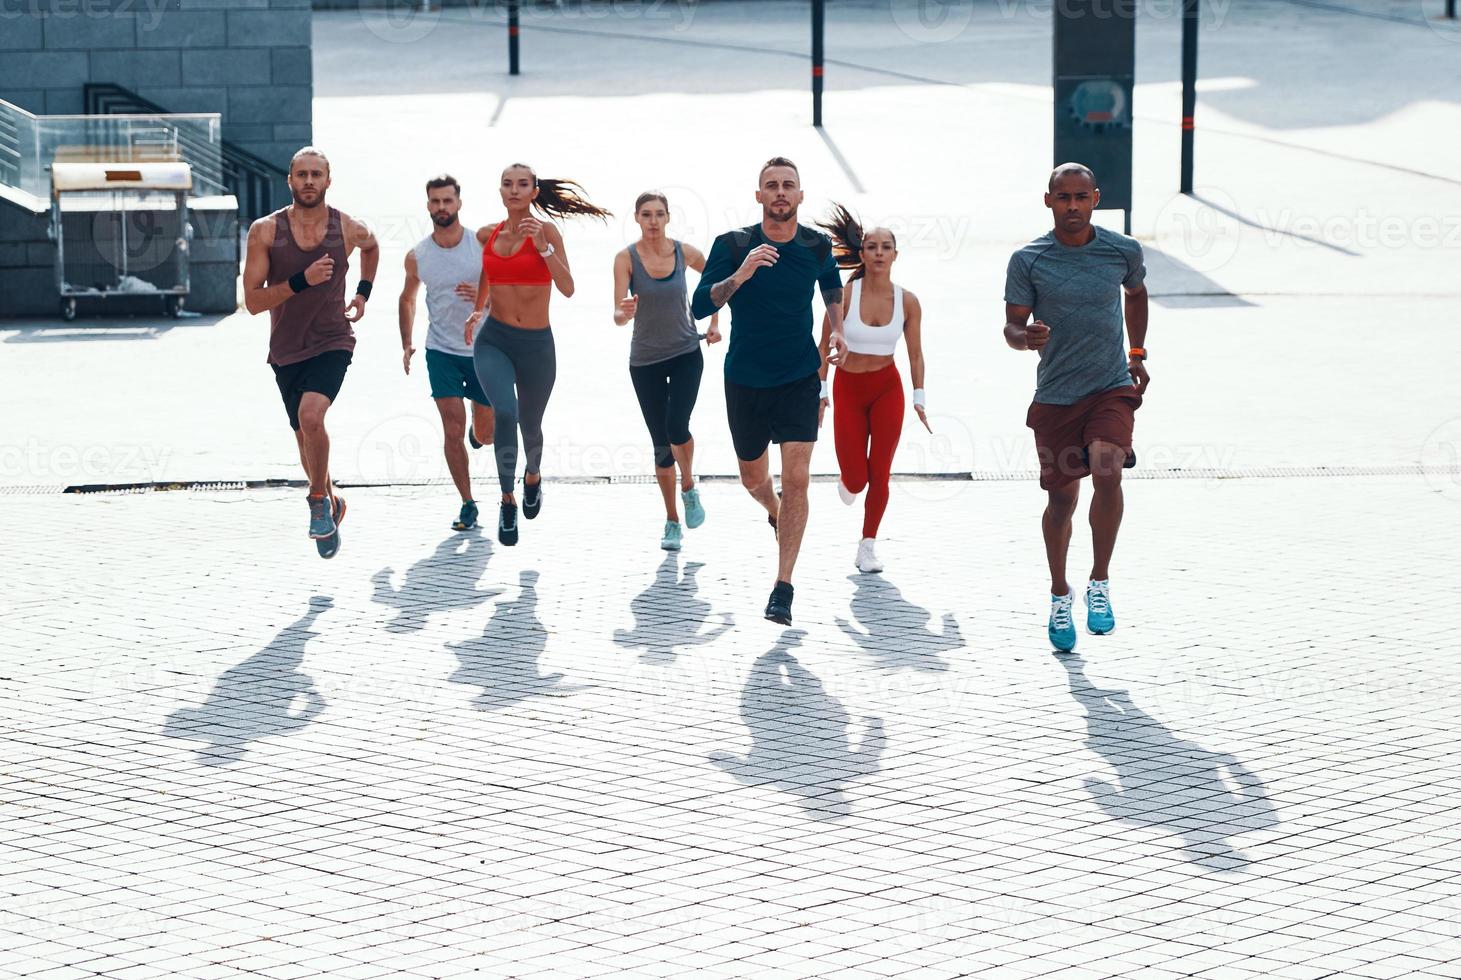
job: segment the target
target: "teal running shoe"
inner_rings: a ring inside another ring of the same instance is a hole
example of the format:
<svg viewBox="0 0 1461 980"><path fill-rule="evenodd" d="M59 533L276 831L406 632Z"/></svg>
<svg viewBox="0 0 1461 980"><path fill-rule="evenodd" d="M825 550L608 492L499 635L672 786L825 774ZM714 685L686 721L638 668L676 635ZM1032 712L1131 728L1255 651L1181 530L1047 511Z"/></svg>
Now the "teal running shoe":
<svg viewBox="0 0 1461 980"><path fill-rule="evenodd" d="M328 538L336 532L336 524L331 512L330 497L323 495L308 495L308 503L310 512L309 537L315 540L320 540Z"/></svg>
<svg viewBox="0 0 1461 980"><path fill-rule="evenodd" d="M685 526L691 530L702 525L705 519L705 513L697 488L693 487L682 492L682 499L685 510Z"/></svg>
<svg viewBox="0 0 1461 980"><path fill-rule="evenodd" d="M466 531L478 527L479 510L475 501L467 501L462 504L458 519L452 525L453 530Z"/></svg>
<svg viewBox="0 0 1461 980"><path fill-rule="evenodd" d="M1053 648L1060 652L1070 652L1075 648L1077 635L1073 620L1073 595L1068 593L1064 596L1052 596L1048 632L1049 640Z"/></svg>
<svg viewBox="0 0 1461 980"><path fill-rule="evenodd" d="M334 533L325 538L316 540L317 550L320 556L325 559L333 558L338 552L341 541L339 529L346 512L346 505L343 497L336 496L332 498L332 514L335 525Z"/></svg>
<svg viewBox="0 0 1461 980"><path fill-rule="evenodd" d="M681 550L682 528L678 522L666 521L664 527L664 531L660 546L664 551L677 551Z"/></svg>
<svg viewBox="0 0 1461 980"><path fill-rule="evenodd" d="M1109 581L1098 581L1092 580L1086 590L1085 601L1088 612L1087 627L1092 634L1101 635L1107 634L1114 630L1115 624L1114 614L1111 607L1109 592Z"/></svg>

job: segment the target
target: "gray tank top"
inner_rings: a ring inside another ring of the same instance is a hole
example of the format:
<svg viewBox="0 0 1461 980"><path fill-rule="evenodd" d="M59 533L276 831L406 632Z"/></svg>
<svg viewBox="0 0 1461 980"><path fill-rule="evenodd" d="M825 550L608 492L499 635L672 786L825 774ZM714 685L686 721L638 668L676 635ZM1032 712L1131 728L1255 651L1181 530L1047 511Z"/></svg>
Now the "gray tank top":
<svg viewBox="0 0 1461 980"><path fill-rule="evenodd" d="M462 281L477 285L481 272L482 249L471 230L464 227L461 241L451 249L440 247L429 235L414 248L418 276L425 287L429 324L425 345L426 349L462 356L471 356L473 350L464 343L464 325L473 310L473 304L457 295L454 289Z"/></svg>
<svg viewBox="0 0 1461 980"><path fill-rule="evenodd" d="M684 259L680 241L674 241L675 264L673 272L664 279L654 278L647 272L634 245L627 247L631 263L630 290L639 300L633 328L630 352L630 365L634 367L646 366L679 356L698 348L700 338L689 308Z"/></svg>

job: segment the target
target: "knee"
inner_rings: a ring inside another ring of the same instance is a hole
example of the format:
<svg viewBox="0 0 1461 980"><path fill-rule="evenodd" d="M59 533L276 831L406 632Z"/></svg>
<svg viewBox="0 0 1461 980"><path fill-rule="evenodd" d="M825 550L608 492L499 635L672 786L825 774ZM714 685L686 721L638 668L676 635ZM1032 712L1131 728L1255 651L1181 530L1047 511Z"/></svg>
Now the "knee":
<svg viewBox="0 0 1461 980"><path fill-rule="evenodd" d="M1072 517L1077 507L1079 498L1079 484L1073 481L1065 486L1048 491L1048 511L1051 516L1061 520L1067 520Z"/></svg>
<svg viewBox="0 0 1461 980"><path fill-rule="evenodd" d="M1094 485L1099 488L1119 485L1126 455L1122 448L1109 442L1095 441L1089 446L1090 468Z"/></svg>
<svg viewBox="0 0 1461 980"><path fill-rule="evenodd" d="M749 492L754 493L769 485L771 481L769 472L748 472L743 468L740 473L740 483Z"/></svg>
<svg viewBox="0 0 1461 980"><path fill-rule="evenodd" d="M456 444L460 443L464 440L466 432L466 427L464 422L460 421L447 421L443 423L444 439L449 444Z"/></svg>
<svg viewBox="0 0 1461 980"><path fill-rule="evenodd" d="M327 407L316 405L302 405L298 412L299 430L304 433L311 435L316 435L324 431L324 421Z"/></svg>
<svg viewBox="0 0 1461 980"><path fill-rule="evenodd" d="M675 460L673 454L668 446L655 446L655 466L661 469L670 468L675 465Z"/></svg>
<svg viewBox="0 0 1461 980"><path fill-rule="evenodd" d="M805 495L809 485L809 476L807 472L801 471L783 471L781 479L781 487L784 496L797 495Z"/></svg>

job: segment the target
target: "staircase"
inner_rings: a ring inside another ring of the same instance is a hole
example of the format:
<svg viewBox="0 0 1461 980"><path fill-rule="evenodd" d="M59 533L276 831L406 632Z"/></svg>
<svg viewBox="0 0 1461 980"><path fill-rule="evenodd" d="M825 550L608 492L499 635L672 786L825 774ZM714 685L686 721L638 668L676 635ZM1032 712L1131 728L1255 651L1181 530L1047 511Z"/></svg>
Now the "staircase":
<svg viewBox="0 0 1461 980"><path fill-rule="evenodd" d="M287 171L227 141L221 141L221 171L215 179L239 200L240 223L246 224L275 210L275 185L287 177ZM84 110L87 114L166 114L168 110L124 87L108 83L89 83L83 86ZM188 156L187 134L181 138L184 155ZM3 133L0 133L0 157L3 157Z"/></svg>

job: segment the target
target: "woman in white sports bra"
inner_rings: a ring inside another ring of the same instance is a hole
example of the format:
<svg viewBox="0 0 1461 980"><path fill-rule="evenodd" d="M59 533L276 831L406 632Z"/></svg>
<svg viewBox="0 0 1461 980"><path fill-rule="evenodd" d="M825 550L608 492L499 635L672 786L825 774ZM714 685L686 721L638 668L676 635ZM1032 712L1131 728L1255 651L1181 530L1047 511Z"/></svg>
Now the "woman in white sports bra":
<svg viewBox="0 0 1461 980"><path fill-rule="evenodd" d="M831 235L839 266L854 270L843 297L843 323L847 353L838 365L832 387L834 439L840 472L838 493L848 506L866 488L863 529L855 564L865 574L883 570L873 546L889 499L889 482L893 459L901 434L905 408L902 379L893 360L900 334L907 345L915 411L927 429L923 355L921 348L921 308L916 296L893 283L890 270L897 256L896 239L889 229L871 228L866 231L845 207L835 204L831 218L819 225ZM830 322L824 317L821 342L823 411L828 401L827 358L830 339Z"/></svg>

